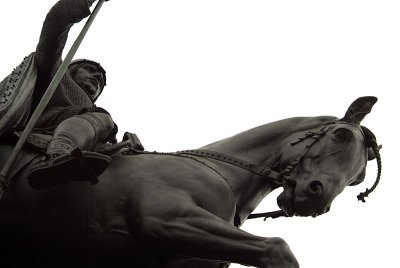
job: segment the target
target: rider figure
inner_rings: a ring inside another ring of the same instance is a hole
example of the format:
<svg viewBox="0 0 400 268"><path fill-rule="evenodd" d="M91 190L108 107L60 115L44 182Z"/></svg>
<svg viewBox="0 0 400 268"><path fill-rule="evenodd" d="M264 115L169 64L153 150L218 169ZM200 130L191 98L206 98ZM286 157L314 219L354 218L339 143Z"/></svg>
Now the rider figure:
<svg viewBox="0 0 400 268"><path fill-rule="evenodd" d="M108 156L92 152L85 152L93 149L94 145L100 142L116 142L117 127L108 112L94 104L101 93L106 83L106 74L101 65L93 61L81 59L72 62L38 122L35 128L55 131L46 152L48 156L40 162L33 168L29 177L30 184L37 188L48 188L63 180L87 177L81 174L99 175L106 169L111 160ZM47 15L43 25L40 37L35 53L35 60L37 64L37 79L33 95L31 112L32 114L62 62L61 56L67 40L69 30L72 26L91 14L89 8L96 0L59 0L52 8Z"/></svg>

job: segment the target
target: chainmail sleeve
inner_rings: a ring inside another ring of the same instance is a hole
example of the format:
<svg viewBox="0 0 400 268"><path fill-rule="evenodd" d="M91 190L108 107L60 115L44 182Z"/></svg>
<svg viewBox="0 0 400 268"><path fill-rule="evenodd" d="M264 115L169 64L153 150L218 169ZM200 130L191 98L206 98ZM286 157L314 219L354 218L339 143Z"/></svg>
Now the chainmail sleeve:
<svg viewBox="0 0 400 268"><path fill-rule="evenodd" d="M74 24L79 22L86 17L90 15L90 12L88 0L60 0L54 5L48 13L43 24L38 44L36 48L35 57L38 67L38 77L37 86L34 93L33 106L36 106L57 70L62 62L62 53L67 41L69 31Z"/></svg>
<svg viewBox="0 0 400 268"><path fill-rule="evenodd" d="M60 0L54 5L48 13L44 22L38 44L36 48L36 58L40 73L49 75L53 73L52 70L56 69L55 66L61 64L61 60L62 52L67 41L69 31L73 24L79 22L84 18L90 15L90 12L88 0Z"/></svg>
<svg viewBox="0 0 400 268"><path fill-rule="evenodd" d="M75 115L78 115L83 113L86 112L86 109L81 107L75 106L64 107L58 106L60 107L52 107L46 110L39 119L36 125L37 128L47 128L54 129L59 124L63 121Z"/></svg>

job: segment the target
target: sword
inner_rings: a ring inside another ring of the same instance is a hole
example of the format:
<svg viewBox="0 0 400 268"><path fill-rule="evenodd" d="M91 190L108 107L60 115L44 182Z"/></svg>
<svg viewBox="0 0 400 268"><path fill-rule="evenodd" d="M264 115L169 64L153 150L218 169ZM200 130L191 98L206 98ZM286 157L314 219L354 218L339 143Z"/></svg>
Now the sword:
<svg viewBox="0 0 400 268"><path fill-rule="evenodd" d="M5 190L9 184L11 180L7 176L9 171L15 162L26 141L47 105L53 95L73 58L80 45L91 25L97 15L105 0L99 0L99 1L73 44L67 54L64 60L51 81L42 98L31 117L13 150L10 156L7 160L0 173L0 200L3 195Z"/></svg>

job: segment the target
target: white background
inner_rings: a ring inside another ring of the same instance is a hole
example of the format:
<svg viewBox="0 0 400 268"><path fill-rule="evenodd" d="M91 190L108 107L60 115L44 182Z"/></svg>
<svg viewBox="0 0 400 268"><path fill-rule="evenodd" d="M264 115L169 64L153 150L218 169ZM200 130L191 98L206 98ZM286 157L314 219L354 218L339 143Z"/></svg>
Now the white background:
<svg viewBox="0 0 400 268"><path fill-rule="evenodd" d="M137 132L147 150L168 151L196 148L256 126L287 117L327 115L342 117L350 103L358 97L368 95L378 96L379 100L362 124L373 130L382 145L383 172L381 184L364 205L356 200L356 195L373 184L376 174L376 162L370 162L365 183L345 190L334 202L330 213L316 218L299 218L249 221L242 227L251 233L268 237L278 236L287 240L303 268L365 267L400 267L398 259L399 226L398 211L400 179L398 175L398 99L400 59L400 5L398 1L258 1L216 0L124 1L112 0L104 5L75 58L87 58L100 61L108 73L108 84L97 104L109 110L120 129L119 139L125 131ZM45 15L56 1L2 0L0 22L1 31L0 76L4 78L29 52L34 51ZM271 194L256 211L276 210L275 194ZM74 39L83 24L73 27L70 40Z"/></svg>

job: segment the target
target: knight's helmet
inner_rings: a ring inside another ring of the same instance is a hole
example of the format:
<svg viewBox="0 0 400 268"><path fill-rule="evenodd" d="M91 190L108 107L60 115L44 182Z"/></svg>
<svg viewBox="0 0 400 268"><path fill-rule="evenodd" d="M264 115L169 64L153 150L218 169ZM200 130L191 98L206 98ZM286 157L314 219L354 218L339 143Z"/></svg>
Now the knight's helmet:
<svg viewBox="0 0 400 268"><path fill-rule="evenodd" d="M103 80L103 85L100 90L100 94L98 96L102 94L103 89L106 84L106 72L102 66L101 67L100 63L91 60L85 59L77 59L75 60L74 60L69 64L68 69L71 73L74 72L74 69L77 68L83 64L89 64L94 66L99 69L102 74ZM96 101L97 98L92 101Z"/></svg>
<svg viewBox="0 0 400 268"><path fill-rule="evenodd" d="M0 82L0 138L6 133L10 133L17 128L24 126L28 122L32 101L32 97L35 86L37 75L37 68L33 53L24 58L21 64L16 67L9 75Z"/></svg>

